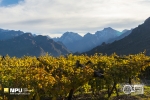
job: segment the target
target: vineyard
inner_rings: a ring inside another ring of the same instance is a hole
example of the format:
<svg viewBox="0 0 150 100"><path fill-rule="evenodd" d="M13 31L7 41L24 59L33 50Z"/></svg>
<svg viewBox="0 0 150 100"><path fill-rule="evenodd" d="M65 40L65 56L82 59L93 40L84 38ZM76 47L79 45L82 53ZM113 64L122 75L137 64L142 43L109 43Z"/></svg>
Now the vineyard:
<svg viewBox="0 0 150 100"><path fill-rule="evenodd" d="M132 84L136 83L141 82L141 79L150 79L150 73L149 69L150 63L150 57L145 55L143 52L138 54L125 56L127 55L120 56L113 54L109 56L100 54L96 54L92 56L82 55L78 56L70 54L66 56L54 57L47 54L47 55L36 57L25 56L20 58L14 57L9 57L8 55L4 57L0 56L0 99L3 100L59 100L75 100L76 96L81 95L91 94L89 100L93 99L94 100L104 100L104 98L110 98L114 92L118 97L120 92L118 88L120 83L127 83ZM3 88L27 88L31 90L30 95L11 95L8 93L4 93ZM108 96L104 96L103 94L104 93ZM80 97L82 100L84 99ZM48 98L50 99L43 99Z"/></svg>

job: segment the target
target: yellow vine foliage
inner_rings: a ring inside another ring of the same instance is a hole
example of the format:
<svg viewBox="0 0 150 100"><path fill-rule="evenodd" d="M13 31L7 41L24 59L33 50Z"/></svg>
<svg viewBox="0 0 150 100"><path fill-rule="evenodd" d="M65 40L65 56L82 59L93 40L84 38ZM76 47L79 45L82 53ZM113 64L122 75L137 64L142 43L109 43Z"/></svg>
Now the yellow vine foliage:
<svg viewBox="0 0 150 100"><path fill-rule="evenodd" d="M71 89L75 89L76 90L81 87L83 86L83 87L86 92L90 90L89 88L94 88L95 86L95 89L105 86L111 85L114 81L118 83L126 82L127 78L130 77L134 76L138 78L138 76L142 70L145 70L149 65L150 67L150 57L145 55L141 52L140 54L124 56L119 56L115 54L113 54L109 56L100 54L96 54L92 56L82 55L78 56L70 54L65 57L64 56L56 57L48 56L50 55L41 56L37 59L36 57L25 56L21 58L14 57L10 57L7 55L4 60L0 59L0 89L5 88L18 88L23 88L34 89L33 94L38 94L38 96L42 96L42 95L56 98L60 96L66 97ZM101 79L93 77L94 75L94 71L98 71L99 69L103 69L104 73L104 79ZM86 67L83 68L77 68L75 64L76 64L76 60L79 60L81 64L82 64ZM90 61L94 64L85 65L87 61ZM45 92L40 92L41 90Z"/></svg>

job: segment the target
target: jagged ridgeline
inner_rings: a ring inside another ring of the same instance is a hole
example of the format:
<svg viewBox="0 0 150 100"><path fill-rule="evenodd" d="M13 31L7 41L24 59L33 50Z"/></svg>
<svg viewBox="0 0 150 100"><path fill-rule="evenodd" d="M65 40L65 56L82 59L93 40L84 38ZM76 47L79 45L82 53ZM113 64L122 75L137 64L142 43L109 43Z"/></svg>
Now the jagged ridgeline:
<svg viewBox="0 0 150 100"><path fill-rule="evenodd" d="M99 91L105 90L109 98L113 92L118 89L117 85L121 83L128 82L132 85L132 78L136 79L140 82L143 74L150 64L150 57L142 53L138 53L140 54L124 56L120 56L113 54L109 56L100 54L96 54L92 56L81 55L81 56L72 55L72 54L65 56L55 57L47 55L41 56L37 58L35 57L26 56L19 58L15 57L3 56L0 57L0 90L1 88L0 94L1 98L9 100L37 100L66 99L70 100L74 99L78 99L78 95L86 94L87 92L92 94L87 98L92 99L103 100L105 94ZM8 94L3 92L3 88L14 88L27 88L30 90L32 90L28 96L23 95L17 96ZM143 77L148 79L149 74ZM116 91L117 96L119 91Z"/></svg>
<svg viewBox="0 0 150 100"><path fill-rule="evenodd" d="M57 42L54 41L46 36L42 36L42 35L35 36L30 33L24 33L18 36L16 36L13 38L8 39L4 40L0 40L0 55L7 55L7 54L12 57L13 56L21 57L25 55L28 56L37 56L37 57L41 55L43 55L47 53L51 54L52 56L56 56L65 55L71 52L65 47L61 44ZM11 35L7 33L5 33L8 35Z"/></svg>
<svg viewBox="0 0 150 100"><path fill-rule="evenodd" d="M109 55L115 52L116 53L119 55L123 55L136 54L144 51L145 49L146 51L146 55L150 55L150 43L149 45L150 41L150 17L148 18L144 21L144 23L133 29L131 33L129 35L122 39L109 44L101 45L98 46L87 52L86 53L86 54L91 55L95 53L102 53L106 54L105 53Z"/></svg>

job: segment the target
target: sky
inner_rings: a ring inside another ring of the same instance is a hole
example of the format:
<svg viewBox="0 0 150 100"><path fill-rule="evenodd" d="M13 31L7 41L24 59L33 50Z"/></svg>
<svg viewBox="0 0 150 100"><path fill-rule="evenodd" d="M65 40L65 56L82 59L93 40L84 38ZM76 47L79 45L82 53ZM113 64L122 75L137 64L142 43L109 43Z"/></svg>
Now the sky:
<svg viewBox="0 0 150 100"><path fill-rule="evenodd" d="M15 30L20 30L26 32L30 32L34 34L48 35L51 37L58 37L62 35L64 33L68 31L69 32L73 32L78 33L83 36L85 34L89 32L93 34L97 31L103 30L103 28L110 27L119 31L121 31L125 29L129 29L137 27L138 25L143 23L149 16L150 18L150 0L0 0L0 28L4 29Z"/></svg>

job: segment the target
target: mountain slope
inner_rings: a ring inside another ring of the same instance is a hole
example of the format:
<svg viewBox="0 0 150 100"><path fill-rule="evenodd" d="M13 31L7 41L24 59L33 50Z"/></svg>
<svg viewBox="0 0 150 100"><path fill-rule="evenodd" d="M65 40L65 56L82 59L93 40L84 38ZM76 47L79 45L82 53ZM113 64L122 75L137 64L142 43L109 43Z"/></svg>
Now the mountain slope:
<svg viewBox="0 0 150 100"><path fill-rule="evenodd" d="M54 38L55 41L61 41L70 51L75 52L82 52L87 51L95 47L104 42L110 41L110 40L115 38L121 35L122 33L109 27L108 28L104 28L102 31L98 31L94 34L88 33L86 34L82 37L76 33L76 35L75 37L75 33L71 32L69 32L69 34L64 33L63 36L62 36L59 38Z"/></svg>
<svg viewBox="0 0 150 100"><path fill-rule="evenodd" d="M10 39L23 34L25 32L20 31L8 30L0 29L0 40L5 40Z"/></svg>
<svg viewBox="0 0 150 100"><path fill-rule="evenodd" d="M11 56L15 56L20 57L26 55L35 56L39 56L44 54L48 52L49 53L54 56L64 55L70 53L66 48L59 43L56 42L51 39L50 39L46 36L44 36L40 35L35 37L30 33L26 33L24 34L19 36L12 39L0 41L0 55L5 55L7 54Z"/></svg>
<svg viewBox="0 0 150 100"><path fill-rule="evenodd" d="M130 30L123 30L121 35L115 38L111 39L105 43L111 43L117 40L120 40L129 35L132 31L132 29Z"/></svg>
<svg viewBox="0 0 150 100"><path fill-rule="evenodd" d="M86 53L86 54L91 55L95 53L105 53L109 55L115 52L120 55L122 55L127 54L125 55L131 54L135 54L140 52L144 52L142 51L146 50L146 54L149 55L150 55L150 16L149 18L145 20L145 22L134 29L132 31L129 35L122 39L114 42L110 44L102 45L99 46L87 52Z"/></svg>
<svg viewBox="0 0 150 100"><path fill-rule="evenodd" d="M62 43L67 45L67 44L75 42L79 40L81 40L82 36L81 37L78 33L70 32L66 32L59 38L53 38L53 40L62 42Z"/></svg>

